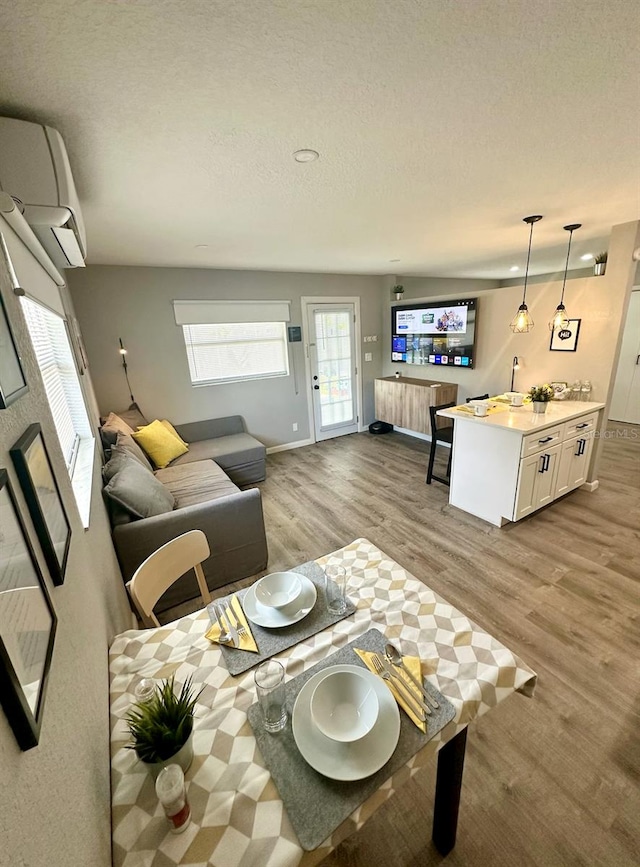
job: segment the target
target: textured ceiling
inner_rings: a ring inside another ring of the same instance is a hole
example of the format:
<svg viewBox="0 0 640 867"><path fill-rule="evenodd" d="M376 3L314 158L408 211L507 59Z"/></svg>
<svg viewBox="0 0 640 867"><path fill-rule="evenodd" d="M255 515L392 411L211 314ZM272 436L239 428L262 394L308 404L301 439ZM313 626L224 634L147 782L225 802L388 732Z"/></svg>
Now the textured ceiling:
<svg viewBox="0 0 640 867"><path fill-rule="evenodd" d="M0 0L3 36L0 57L0 113L45 122L59 129L67 144L87 225L90 263L506 277L512 264L524 265L528 230L520 218L533 212L546 215L534 230L533 273L561 271L568 238L562 224L581 221L585 227L574 235L576 268L581 252L600 252L612 225L640 217L640 51L640 5L634 0L537 0L461 0L198 0ZM291 152L304 147L320 151L320 161L296 164Z"/></svg>

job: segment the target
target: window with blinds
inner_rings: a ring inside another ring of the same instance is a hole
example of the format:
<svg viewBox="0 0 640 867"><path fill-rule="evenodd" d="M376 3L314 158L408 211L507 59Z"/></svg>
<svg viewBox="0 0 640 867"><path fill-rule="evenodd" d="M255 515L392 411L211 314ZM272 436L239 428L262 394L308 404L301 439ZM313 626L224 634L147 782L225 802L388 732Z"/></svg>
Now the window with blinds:
<svg viewBox="0 0 640 867"><path fill-rule="evenodd" d="M284 376L288 375L289 371L285 322L236 322L211 324L190 324L182 325L192 385L196 385Z"/></svg>
<svg viewBox="0 0 640 867"><path fill-rule="evenodd" d="M22 302L26 320L64 457L72 477L79 445L83 438L92 438L92 433L64 320L52 311L24 296Z"/></svg>

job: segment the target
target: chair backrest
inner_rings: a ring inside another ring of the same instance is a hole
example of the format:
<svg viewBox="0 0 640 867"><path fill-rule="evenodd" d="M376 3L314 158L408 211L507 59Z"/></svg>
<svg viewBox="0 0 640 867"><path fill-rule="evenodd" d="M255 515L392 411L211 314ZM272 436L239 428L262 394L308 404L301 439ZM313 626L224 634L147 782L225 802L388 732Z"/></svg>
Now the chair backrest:
<svg viewBox="0 0 640 867"><path fill-rule="evenodd" d="M489 399L489 393L485 393L487 394L479 395L474 397L470 397L466 398L466 402L468 403L473 400L484 400Z"/></svg>
<svg viewBox="0 0 640 867"><path fill-rule="evenodd" d="M457 405L455 401L447 403L441 405L431 406L429 408L431 427L432 437L434 432L443 427L448 428L453 427L453 421L449 419L445 419L437 417L437 411L450 408Z"/></svg>
<svg viewBox="0 0 640 867"><path fill-rule="evenodd" d="M192 568L195 572L203 602L206 606L211 600L201 563L210 556L210 548L205 534L200 530L191 530L167 543L150 555L138 568L130 581L126 586L145 626L160 626L153 612L153 608L164 592L176 581Z"/></svg>

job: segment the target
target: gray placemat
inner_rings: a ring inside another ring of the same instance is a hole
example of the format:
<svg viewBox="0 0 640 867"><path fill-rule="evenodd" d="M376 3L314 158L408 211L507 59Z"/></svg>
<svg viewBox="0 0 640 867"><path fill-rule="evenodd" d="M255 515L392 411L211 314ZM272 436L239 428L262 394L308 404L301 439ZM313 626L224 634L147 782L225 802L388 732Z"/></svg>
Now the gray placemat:
<svg viewBox="0 0 640 867"><path fill-rule="evenodd" d="M238 675L250 669L265 660L298 643L349 616L355 611L355 606L348 599L346 612L342 615L333 615L327 611L324 587L324 572L314 561L310 561L291 570L302 574L315 584L317 592L317 600L311 612L299 622L286 627L274 629L265 629L249 620L249 624L259 652L257 653L235 649L221 644L222 654L226 665L231 675ZM241 603L247 590L236 593Z"/></svg>
<svg viewBox="0 0 640 867"><path fill-rule="evenodd" d="M420 731L404 712L400 709L401 729L397 747L389 761L376 773L363 780L348 782L330 780L316 771L304 760L297 747L292 733L291 714L298 693L302 687L315 673L329 666L340 664L357 664L366 667L352 648L382 652L388 639L377 629L372 629L326 659L286 684L289 719L284 731L272 735L265 731L260 706L256 703L249 708L248 717L260 749L302 847L308 851L315 849L361 804L416 753L455 716L455 707L434 687L426 681L424 686L437 700L441 707L428 717L427 734Z"/></svg>

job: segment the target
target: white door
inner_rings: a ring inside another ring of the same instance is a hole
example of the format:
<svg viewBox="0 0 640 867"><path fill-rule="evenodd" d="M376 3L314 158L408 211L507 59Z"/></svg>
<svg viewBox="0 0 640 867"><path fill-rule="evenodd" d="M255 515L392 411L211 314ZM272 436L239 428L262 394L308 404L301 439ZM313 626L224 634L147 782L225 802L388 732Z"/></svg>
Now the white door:
<svg viewBox="0 0 640 867"><path fill-rule="evenodd" d="M640 424L640 291L633 291L632 293L621 346L620 356L609 414L609 419L634 424Z"/></svg>
<svg viewBox="0 0 640 867"><path fill-rule="evenodd" d="M355 339L354 335L355 307L353 303L318 303L307 306L311 387L315 436L316 441L352 433L358 431Z"/></svg>

